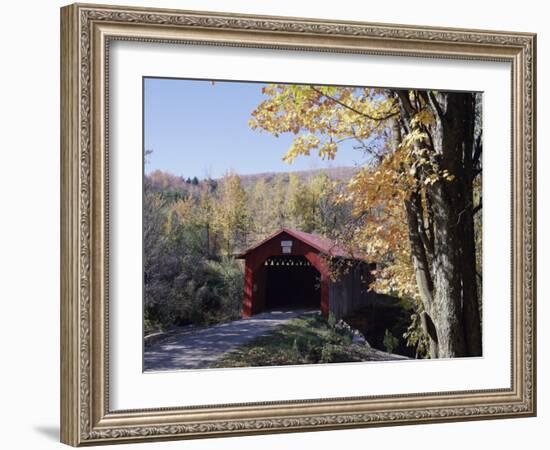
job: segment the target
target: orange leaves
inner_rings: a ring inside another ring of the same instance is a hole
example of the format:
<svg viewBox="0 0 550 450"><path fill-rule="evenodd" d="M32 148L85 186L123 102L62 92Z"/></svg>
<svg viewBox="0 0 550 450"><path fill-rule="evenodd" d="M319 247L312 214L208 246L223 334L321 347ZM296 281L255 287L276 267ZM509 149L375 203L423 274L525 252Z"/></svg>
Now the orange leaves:
<svg viewBox="0 0 550 450"><path fill-rule="evenodd" d="M406 164L405 160L406 153L403 149L397 148L383 156L380 162L372 167L365 167L348 183L346 200L352 202L354 215L363 218L361 226L354 235L354 245L363 249L370 260L378 262L381 266L377 271L372 288L380 292L412 298L417 298L417 289L411 259L407 225L404 208L404 200L410 190L410 175L402 169Z"/></svg>

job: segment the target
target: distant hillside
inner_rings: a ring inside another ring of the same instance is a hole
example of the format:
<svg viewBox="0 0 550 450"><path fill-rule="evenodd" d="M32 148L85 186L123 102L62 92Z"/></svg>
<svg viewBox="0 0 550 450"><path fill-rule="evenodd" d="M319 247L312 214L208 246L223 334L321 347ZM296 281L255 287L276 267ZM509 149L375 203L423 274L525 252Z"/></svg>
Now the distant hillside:
<svg viewBox="0 0 550 450"><path fill-rule="evenodd" d="M276 180L280 180L284 184L288 183L290 174L296 176L301 180L305 182L312 178L321 174L326 174L331 180L338 180L345 183L349 181L360 169L359 167L348 167L340 167L288 172L269 172L243 175L239 175L243 189L248 190L253 186L262 178L269 186ZM168 193L180 194L198 192L203 185L210 185L215 189L217 185L223 182L223 178L213 179L208 179L188 178L157 170L145 176L146 188L154 191Z"/></svg>
<svg viewBox="0 0 550 450"><path fill-rule="evenodd" d="M288 182L289 176L291 174L304 181L321 174L326 174L331 180L338 180L343 182L347 182L359 171L359 167L348 167L338 167L326 169L320 169L286 172L268 172L244 175L239 175L242 184L245 189L254 184L260 179L264 179L267 184L271 184L276 179L282 179L283 182Z"/></svg>

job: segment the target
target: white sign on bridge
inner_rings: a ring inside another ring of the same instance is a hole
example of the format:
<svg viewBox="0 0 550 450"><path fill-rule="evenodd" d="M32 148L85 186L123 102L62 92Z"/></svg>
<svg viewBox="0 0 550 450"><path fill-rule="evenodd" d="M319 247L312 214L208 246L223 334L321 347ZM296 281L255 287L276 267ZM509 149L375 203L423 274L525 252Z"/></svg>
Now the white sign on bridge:
<svg viewBox="0 0 550 450"><path fill-rule="evenodd" d="M281 241L282 253L285 254L290 254L292 251L292 247L293 241Z"/></svg>

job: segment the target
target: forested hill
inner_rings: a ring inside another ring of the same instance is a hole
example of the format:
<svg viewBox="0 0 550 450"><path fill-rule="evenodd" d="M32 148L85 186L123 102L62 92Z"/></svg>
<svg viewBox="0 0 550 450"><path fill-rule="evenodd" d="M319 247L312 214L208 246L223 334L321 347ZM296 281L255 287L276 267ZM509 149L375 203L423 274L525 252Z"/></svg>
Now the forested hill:
<svg viewBox="0 0 550 450"><path fill-rule="evenodd" d="M242 185L245 189L256 183L259 179L263 179L268 184L278 179L284 182L289 182L290 174L305 182L320 175L326 175L330 179L336 181L347 182L356 174L359 169L358 167L333 167L335 168L321 169L317 169L301 171L283 172L269 172L245 175L240 175Z"/></svg>
<svg viewBox="0 0 550 450"><path fill-rule="evenodd" d="M332 180L347 183L359 169L358 167L345 166L325 169L317 169L300 171L284 172L266 172L254 174L248 174L244 175L238 174L243 188L250 189L261 179L268 185L277 182L287 184L289 182L291 175L303 182L306 182L322 174ZM216 187L224 178L204 179L200 179L195 176L191 177L179 176L166 172L156 170L145 176L146 186L149 190L167 194L176 193L182 194L192 192L194 186L198 186L204 184L210 184Z"/></svg>
<svg viewBox="0 0 550 450"><path fill-rule="evenodd" d="M219 179L186 178L156 170L145 177L144 211L151 211L151 217L160 218L171 226L178 223L201 240L207 256L231 255L243 250L283 227L292 228L333 238L344 233L353 222L349 203L341 198L349 181L359 169L354 167L339 167L331 169L245 175L230 173Z"/></svg>
<svg viewBox="0 0 550 450"><path fill-rule="evenodd" d="M145 330L177 324L218 322L239 317L242 301L243 279L242 267L233 257L281 228L286 227L319 234L334 239L356 226L350 203L342 197L348 182L357 169L349 167L285 173L266 173L241 176L232 172L219 179L186 178L159 171L152 172L144 178L143 223L145 297Z"/></svg>

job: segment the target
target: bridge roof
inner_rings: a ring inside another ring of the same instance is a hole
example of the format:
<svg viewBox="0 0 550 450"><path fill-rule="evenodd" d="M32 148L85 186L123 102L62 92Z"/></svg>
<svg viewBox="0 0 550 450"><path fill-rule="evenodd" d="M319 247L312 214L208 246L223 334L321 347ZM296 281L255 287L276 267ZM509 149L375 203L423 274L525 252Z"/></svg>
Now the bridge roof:
<svg viewBox="0 0 550 450"><path fill-rule="evenodd" d="M366 260L365 256L360 254L354 254L334 241L318 234L308 233L298 230L283 227L279 230L253 246L249 248L244 252L238 255L237 258L242 258L267 242L285 233L290 236L312 247L321 253L328 256L340 258L363 260Z"/></svg>

